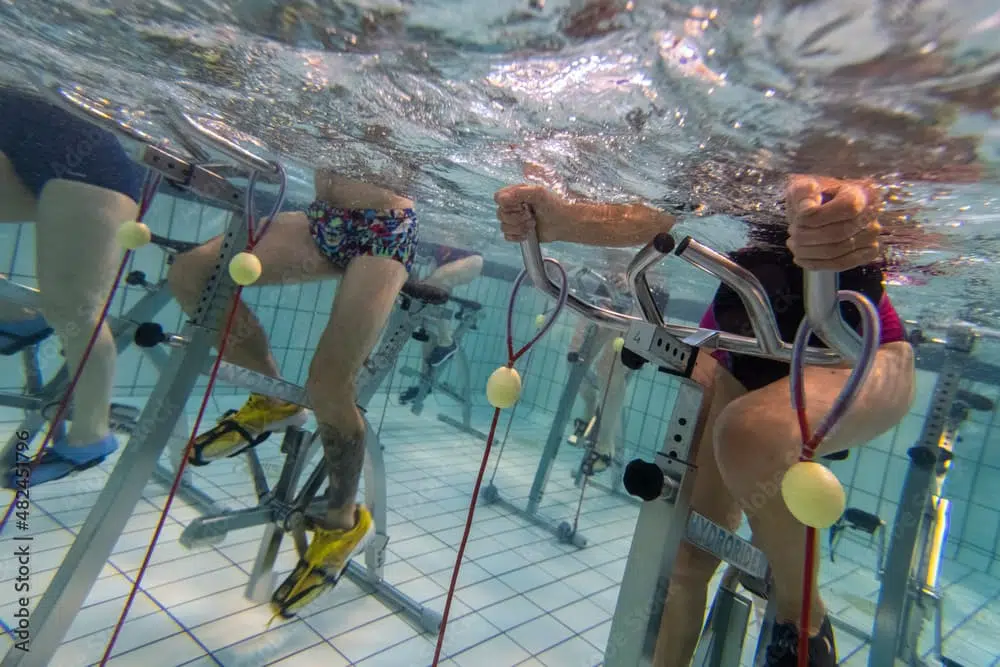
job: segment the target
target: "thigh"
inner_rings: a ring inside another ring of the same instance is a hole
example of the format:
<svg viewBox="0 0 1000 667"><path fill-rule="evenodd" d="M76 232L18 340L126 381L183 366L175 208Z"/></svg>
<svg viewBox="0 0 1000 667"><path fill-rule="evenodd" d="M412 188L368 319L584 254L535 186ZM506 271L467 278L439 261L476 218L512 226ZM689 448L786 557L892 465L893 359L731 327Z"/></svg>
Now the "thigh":
<svg viewBox="0 0 1000 667"><path fill-rule="evenodd" d="M408 275L406 268L400 262L389 258L363 255L350 260L338 288L328 323L319 341L312 366L336 377L353 377L373 348L395 304L395 300Z"/></svg>
<svg viewBox="0 0 1000 667"><path fill-rule="evenodd" d="M883 344L876 355L872 368L848 410L829 437L820 444L816 454L820 455L862 445L894 427L907 414L915 393L915 374L913 349L906 341ZM790 403L790 379L785 377L732 402L722 417L732 431L734 439L740 439L745 447L762 446L779 442L802 443L796 414ZM806 368L804 389L808 424L814 430L829 413L851 373L850 369L812 366Z"/></svg>
<svg viewBox="0 0 1000 667"><path fill-rule="evenodd" d="M720 416L727 407L747 392L722 365L709 355L700 355L692 378L706 387L703 410L707 410L695 458L696 476L691 498L691 508L704 516L725 527L734 530L740 525L741 511L737 503L725 486L715 454L714 444L716 425Z"/></svg>
<svg viewBox="0 0 1000 667"><path fill-rule="evenodd" d="M36 199L18 175L11 161L4 153L0 152L0 223L19 222L33 222L36 218Z"/></svg>
<svg viewBox="0 0 1000 667"><path fill-rule="evenodd" d="M342 271L320 252L310 233L309 220L303 212L285 212L276 216L259 243L254 247L253 252L261 261L262 273L254 286L293 284L328 279L341 275ZM178 256L174 264L174 270L191 270L205 275L218 259L224 237L219 236L188 252Z"/></svg>
<svg viewBox="0 0 1000 667"><path fill-rule="evenodd" d="M49 306L57 301L67 301L72 304L81 298L91 305L94 300L104 301L121 261L122 251L115 238L121 223L136 217L139 207L131 198L118 192L79 182L56 179L46 185L38 200L36 223L36 271L43 300Z"/></svg>

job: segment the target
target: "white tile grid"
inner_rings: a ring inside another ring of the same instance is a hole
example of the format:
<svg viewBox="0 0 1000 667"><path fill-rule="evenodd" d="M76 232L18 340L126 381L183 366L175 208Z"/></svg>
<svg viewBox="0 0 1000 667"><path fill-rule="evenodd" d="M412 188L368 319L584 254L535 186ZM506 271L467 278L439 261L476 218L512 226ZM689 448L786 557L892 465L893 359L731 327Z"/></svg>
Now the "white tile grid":
<svg viewBox="0 0 1000 667"><path fill-rule="evenodd" d="M150 667L184 665L292 665L427 666L434 652L434 638L419 634L406 618L344 579L334 592L315 602L298 620L268 626L269 608L244 599L243 592L264 528L231 533L222 545L189 552L177 542L183 527L198 511L176 498L151 561L108 664ZM557 542L550 534L500 506L479 506L454 600L441 664L458 667L492 665L594 666L601 662L636 514L635 506L591 488L583 505L579 527L590 543L583 551ZM389 552L384 576L407 594L434 609L442 610L483 444L428 416L418 418L394 405L388 409L381 432L389 478ZM99 661L133 582L165 500L166 490L152 482L53 662L53 667L89 665ZM949 562L943 576L948 585L945 606L946 654L968 667L999 665L1000 609L996 603L1000 581ZM32 586L38 592L48 583L106 479L108 466L38 488L34 494ZM839 551L837 563L825 563L821 582L830 612L861 627L870 627L878 587L870 568L871 552L847 540ZM540 419L515 423L495 482L503 498L524 506L547 432ZM192 470L196 485L229 507L251 506L257 501L241 460ZM580 452L563 446L540 510L541 515L571 521L580 495L568 475ZM866 664L867 648L845 632L837 633L842 664ZM258 450L271 479L275 479L281 462L276 438ZM295 564L291 545L285 545L278 568L280 578ZM748 635L743 663L748 666L756 641L756 623ZM217 413L239 404L239 396L216 399ZM14 604L0 606L0 618L10 625ZM0 575L9 584L15 574L8 560ZM487 480L500 445L497 441Z"/></svg>

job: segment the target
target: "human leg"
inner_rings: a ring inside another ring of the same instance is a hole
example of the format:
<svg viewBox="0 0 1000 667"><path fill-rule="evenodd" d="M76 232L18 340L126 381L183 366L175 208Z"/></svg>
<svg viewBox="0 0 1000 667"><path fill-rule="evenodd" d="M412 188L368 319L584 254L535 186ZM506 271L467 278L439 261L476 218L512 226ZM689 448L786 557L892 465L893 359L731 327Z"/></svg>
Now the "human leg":
<svg viewBox="0 0 1000 667"><path fill-rule="evenodd" d="M411 202L380 189L369 190L340 187L339 183L324 183L328 175L317 172L317 193L322 198L309 208L313 243L335 265L346 267L330 315L311 364L307 388L318 423L329 480L326 516L314 521L314 536L301 560L272 596L272 607L278 615L288 618L328 589L335 586L351 558L363 550L375 531L370 511L355 502L365 456L365 425L356 401L356 376L376 343L411 268L417 240L417 220ZM360 193L368 193L372 205L387 202L401 207L382 210L371 208L341 208L347 203L358 205Z"/></svg>
<svg viewBox="0 0 1000 667"><path fill-rule="evenodd" d="M470 283L481 275L483 264L483 258L479 255L470 255L437 267L425 282L449 291L458 286ZM452 322L444 319L439 319L434 322L433 330L434 345L425 357L427 364L431 367L440 366L458 350L453 338Z"/></svg>
<svg viewBox="0 0 1000 667"><path fill-rule="evenodd" d="M619 425L627 388L626 383L628 369L619 361L619 352L614 348L613 339L604 345L596 367L597 379L602 383L604 392L601 410L601 424L596 445L597 453L608 459L614 457L616 441L619 437Z"/></svg>
<svg viewBox="0 0 1000 667"><path fill-rule="evenodd" d="M400 263L385 258L363 256L352 260L339 287L327 327L322 335L310 368L308 388L318 422L330 476L326 527L348 529L354 525L355 498L363 460L364 423L355 401L357 372L373 348L408 274Z"/></svg>
<svg viewBox="0 0 1000 667"><path fill-rule="evenodd" d="M135 218L137 203L125 194L81 182L52 179L42 188L36 208L36 271L40 294L41 319L58 334L70 370L80 373L73 395L73 412L67 436L54 439L32 472L30 483L34 486L98 465L119 446L109 430L108 420L116 356L114 341L107 323L102 323L88 353L87 348L113 284L119 251L114 236L122 221Z"/></svg>
<svg viewBox="0 0 1000 667"><path fill-rule="evenodd" d="M42 189L37 208L36 243L36 268L42 312L61 340L68 364L75 371L83 361L83 356L113 283L121 251L114 237L122 222L136 218L138 204L127 195L75 181L52 180ZM69 446L79 446L93 443L108 436L108 419L117 350L109 326L104 322L88 355L73 396L74 412L67 438Z"/></svg>
<svg viewBox="0 0 1000 667"><path fill-rule="evenodd" d="M424 282L449 291L456 287L470 283L481 275L484 263L483 257L479 255L470 255L438 267Z"/></svg>
<svg viewBox="0 0 1000 667"><path fill-rule="evenodd" d="M708 585L720 562L718 558L682 540L675 562L668 590L653 661L653 667L688 667L696 649L707 604ZM690 473L696 475L690 502L691 508L718 524L732 530L738 528L741 516L739 507L726 489L715 461L712 443L713 425L728 404L745 393L744 389L708 355L699 356L692 378L706 387L703 408L707 411L695 461L696 469Z"/></svg>
<svg viewBox="0 0 1000 667"><path fill-rule="evenodd" d="M262 273L254 286L289 285L327 279L340 275L341 271L319 252L312 239L307 218L302 212L285 212L278 215L269 227L268 231L254 248L254 254L261 260ZM241 299L237 301L236 311L224 355L226 361L272 377L279 377L279 371L270 350L266 334L260 322ZM193 314L198 305L202 292L217 262L223 238L216 237L198 247L175 258L168 273L168 282L173 294L187 314Z"/></svg>
<svg viewBox="0 0 1000 667"><path fill-rule="evenodd" d="M329 479L326 514L316 527L314 537L303 559L274 593L272 604L276 614L289 618L336 583L352 557L362 551L374 533L374 525L368 509L355 504L365 457L365 425L356 401L356 375L378 339L407 275L406 269L398 262L380 257L361 256L351 261L340 284L328 324L322 335L311 365L307 387L319 427Z"/></svg>
<svg viewBox="0 0 1000 667"><path fill-rule="evenodd" d="M255 286L289 285L335 277L341 273L317 248L311 236L308 219L300 212L286 212L278 215L253 251L262 263L262 273ZM225 414L217 426L198 436L191 451L191 463L202 464L233 455L252 445L261 434L284 426L305 423L305 414L301 407L254 394L239 411ZM232 327L226 342L224 360L270 377L280 377L280 372L271 352L266 334L260 322L242 300L238 298ZM169 269L168 280L172 292L186 313L192 315L197 308L203 289L216 265L223 238L217 237L194 249L177 256Z"/></svg>
<svg viewBox="0 0 1000 667"><path fill-rule="evenodd" d="M805 553L805 528L789 512L780 493L782 475L799 459L802 443L796 416L789 403L789 379L784 378L733 401L720 416L715 426L715 453L727 488L748 515L756 543L767 556L774 579L772 598L776 606L778 622L796 623L801 611ZM905 341L884 344L877 354L874 366L851 407L836 430L820 445L817 455L859 446L892 428L904 417L914 397L915 383L912 348ZM809 424L814 428L828 412L851 371L840 368L808 367L806 371L805 388ZM817 592L811 603L811 635L818 635L825 620L825 609ZM818 562L813 566L814 592ZM831 640L830 655L834 653Z"/></svg>

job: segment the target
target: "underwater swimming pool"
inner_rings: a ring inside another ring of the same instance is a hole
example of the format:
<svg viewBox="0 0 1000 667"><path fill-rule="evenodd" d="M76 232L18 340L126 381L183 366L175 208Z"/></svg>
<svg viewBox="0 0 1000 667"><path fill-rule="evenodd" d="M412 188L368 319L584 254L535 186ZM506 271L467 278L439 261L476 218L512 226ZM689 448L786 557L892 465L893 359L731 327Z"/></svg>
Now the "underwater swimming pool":
<svg viewBox="0 0 1000 667"><path fill-rule="evenodd" d="M44 76L106 99L109 114L157 137L177 137L155 109L175 103L233 141L287 165L292 203L310 201L314 172L320 168L384 185L415 200L421 221L420 276L441 247L482 254L481 276L454 288L447 326L421 321L438 343L409 342L366 407L384 454L387 498L385 581L416 603L441 613L492 413L483 388L494 369L505 362L506 301L522 263L518 249L499 234L493 192L522 181L598 202L644 201L680 215L674 238L689 235L723 252L741 248L758 231L784 224L781 185L789 173L817 173L871 180L885 197L882 224L889 294L903 318L926 326L958 321L1000 329L996 295L1000 83L997 50L1000 16L994 2L730 2L719 4L593 0L469 2L119 2L0 2L0 85L32 86ZM504 502L480 504L459 580L441 664L592 666L603 662L640 506L620 488L622 466L636 457L651 461L669 434L678 381L647 368L630 376L607 470L579 484L588 422L607 397L601 369L590 373L591 404L571 386L580 317L568 311L519 365L525 382L521 401L501 419L485 480ZM174 500L109 665L381 665L426 667L435 643L400 605L351 578L289 622L271 624L268 607L243 596L265 529L259 525L191 547L181 536L209 502L232 509L256 506L259 495L241 457L188 471L191 492ZM939 580L944 654L963 666L1000 666L1000 421L994 426L1000 387L1000 341L981 339L963 370L962 393L974 406L963 416L942 495L951 505ZM869 665L869 646L855 631L870 632L879 596L878 535L893 536L912 447L937 409L932 396L946 357L938 346L918 346L916 399L899 425L830 467L847 490L847 506L885 522L876 535L845 529L832 557L827 530L822 533L820 588L835 625L840 665ZM122 450L104 464L41 487L32 494L30 595L0 605L5 653L63 561ZM100 663L168 496L163 481L152 481L51 663L75 667ZM249 296L284 380L303 385L332 304L335 282L260 288ZM224 231L228 213L164 188L145 220L155 234L201 243ZM652 270L651 281L669 294L668 317L692 325L699 321L718 283L676 259ZM154 394L163 366L156 355L132 345L120 353L114 375L115 415L137 414ZM37 285L34 225L0 224L0 273L22 284ZM591 270L604 282L625 269L632 252L555 243L545 249L572 271ZM124 317L167 272L160 249L137 249L125 271L145 274L117 291L109 312ZM526 341L552 301L528 289L514 308L516 337ZM19 355L0 358L0 395L18 395L29 380ZM244 390L222 383L214 389L203 424L241 406ZM257 448L261 474L275 485L285 460L277 435ZM168 472L207 384L203 376L182 411L186 416L160 466ZM54 335L39 346L40 370L51 379L64 361ZM530 505L558 532L563 523L587 538L586 549L566 543L522 511ZM0 584L18 593L24 576L11 548L0 561ZM0 406L0 437L16 441L23 410ZM170 300L153 318L167 331L180 331L186 318ZM762 610L755 609L741 664L751 666ZM928 622L916 652L934 666L934 627ZM294 546L284 541L274 571L284 574L296 564ZM445 355L433 385L424 385L429 352Z"/></svg>

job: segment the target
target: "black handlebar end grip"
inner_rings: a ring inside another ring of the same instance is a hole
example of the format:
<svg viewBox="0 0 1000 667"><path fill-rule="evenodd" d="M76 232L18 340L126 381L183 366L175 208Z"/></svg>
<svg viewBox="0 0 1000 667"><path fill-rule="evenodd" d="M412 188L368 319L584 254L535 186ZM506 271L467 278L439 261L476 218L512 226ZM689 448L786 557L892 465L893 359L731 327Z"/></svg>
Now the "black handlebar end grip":
<svg viewBox="0 0 1000 667"><path fill-rule="evenodd" d="M136 330L134 338L135 342L139 347L150 348L164 342L167 338L163 331L162 326L154 322L147 322L139 325Z"/></svg>
<svg viewBox="0 0 1000 667"><path fill-rule="evenodd" d="M674 238L668 233L664 232L656 235L653 240L653 246L658 252L665 255L673 252L676 245Z"/></svg>
<svg viewBox="0 0 1000 667"><path fill-rule="evenodd" d="M569 352L567 355L567 362L571 364L575 364L580 362L581 358L579 352Z"/></svg>
<svg viewBox="0 0 1000 667"><path fill-rule="evenodd" d="M662 495L665 479L663 472L656 464L639 459L635 459L626 466L623 476L623 484L628 493L647 501L654 500Z"/></svg>
<svg viewBox="0 0 1000 667"><path fill-rule="evenodd" d="M679 256L683 254L692 239L692 236L687 236L679 242L676 246L674 253Z"/></svg>
<svg viewBox="0 0 1000 667"><path fill-rule="evenodd" d="M631 370L640 370L645 363L645 359L639 355L625 347L623 347L620 354L622 364L627 368Z"/></svg>

